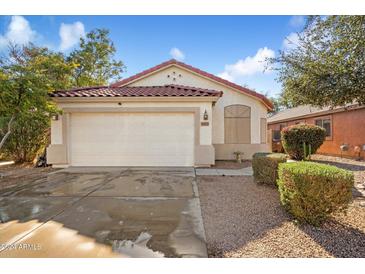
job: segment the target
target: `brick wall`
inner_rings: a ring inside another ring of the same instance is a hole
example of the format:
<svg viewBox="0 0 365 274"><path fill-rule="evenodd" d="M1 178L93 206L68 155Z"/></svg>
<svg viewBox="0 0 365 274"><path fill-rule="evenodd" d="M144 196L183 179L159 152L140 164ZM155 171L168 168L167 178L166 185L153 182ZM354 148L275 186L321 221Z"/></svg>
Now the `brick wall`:
<svg viewBox="0 0 365 274"><path fill-rule="evenodd" d="M315 120L319 118L330 118L332 122L331 124L332 128L332 136L326 138L326 140L317 152L323 154L355 158L358 157L354 150L354 146L360 146L362 148L365 143L365 108L358 109L333 113L328 115L324 115L302 119L296 119L283 123L277 123L268 125L268 129L275 130L279 130L281 124L285 126L293 125L300 122L310 124L315 124ZM343 144L349 144L349 150L345 152L341 152L340 146ZM365 151L363 149L360 154L363 159L365 159Z"/></svg>

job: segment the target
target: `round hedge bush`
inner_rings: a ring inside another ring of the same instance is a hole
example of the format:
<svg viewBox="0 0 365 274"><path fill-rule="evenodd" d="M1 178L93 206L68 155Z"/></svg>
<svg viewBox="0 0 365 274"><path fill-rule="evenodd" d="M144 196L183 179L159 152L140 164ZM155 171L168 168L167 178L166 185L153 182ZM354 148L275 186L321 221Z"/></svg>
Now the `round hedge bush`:
<svg viewBox="0 0 365 274"><path fill-rule="evenodd" d="M305 143L307 148L311 145L311 153L314 154L317 150L323 143L326 137L326 133L324 129L318 126L314 125L300 124L286 127L281 131L281 139L284 150L288 154L291 159L300 160L304 160L304 148L303 143Z"/></svg>
<svg viewBox="0 0 365 274"><path fill-rule="evenodd" d="M332 166L328 165L311 162L301 161L302 162L282 163L279 164L278 176L279 178L277 182L280 194L280 200L283 205L298 221L312 224L318 226L330 216L333 212L340 211L345 211L352 198L352 188L354 184L354 176L352 172Z"/></svg>

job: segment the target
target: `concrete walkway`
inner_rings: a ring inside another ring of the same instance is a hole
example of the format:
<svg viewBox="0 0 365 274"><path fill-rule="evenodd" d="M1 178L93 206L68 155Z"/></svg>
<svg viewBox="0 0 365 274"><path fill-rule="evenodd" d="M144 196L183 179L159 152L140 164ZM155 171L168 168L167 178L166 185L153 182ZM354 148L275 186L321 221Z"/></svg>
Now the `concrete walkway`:
<svg viewBox="0 0 365 274"><path fill-rule="evenodd" d="M252 167L245 167L247 168L237 169L226 169L206 168L197 168L196 171L196 175L201 176L252 176L253 174L253 172Z"/></svg>

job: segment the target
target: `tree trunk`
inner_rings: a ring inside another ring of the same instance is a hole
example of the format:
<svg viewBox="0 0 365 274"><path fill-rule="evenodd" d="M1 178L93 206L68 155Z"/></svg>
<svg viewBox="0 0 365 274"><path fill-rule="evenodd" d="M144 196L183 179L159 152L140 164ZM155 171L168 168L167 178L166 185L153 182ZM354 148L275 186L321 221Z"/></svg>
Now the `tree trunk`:
<svg viewBox="0 0 365 274"><path fill-rule="evenodd" d="M11 130L12 124L13 123L15 118L15 114L14 113L8 123L8 128L6 133L3 137L0 143L0 151L1 149L10 135L11 134Z"/></svg>

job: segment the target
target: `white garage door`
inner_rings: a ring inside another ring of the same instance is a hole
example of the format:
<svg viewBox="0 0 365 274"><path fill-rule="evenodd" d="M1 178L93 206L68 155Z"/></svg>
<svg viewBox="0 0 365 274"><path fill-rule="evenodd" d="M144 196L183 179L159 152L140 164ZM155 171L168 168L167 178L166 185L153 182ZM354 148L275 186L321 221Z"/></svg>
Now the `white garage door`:
<svg viewBox="0 0 365 274"><path fill-rule="evenodd" d="M194 160L194 119L193 114L173 113L72 113L71 117L70 138L71 162L73 166L193 166Z"/></svg>

